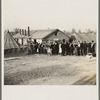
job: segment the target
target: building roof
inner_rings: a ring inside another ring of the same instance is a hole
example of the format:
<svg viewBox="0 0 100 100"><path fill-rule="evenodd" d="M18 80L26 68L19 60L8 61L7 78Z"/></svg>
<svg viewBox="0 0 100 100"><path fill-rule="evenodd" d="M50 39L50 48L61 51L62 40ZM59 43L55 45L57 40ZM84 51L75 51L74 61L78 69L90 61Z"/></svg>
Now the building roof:
<svg viewBox="0 0 100 100"><path fill-rule="evenodd" d="M72 34L73 33L64 31L65 34L69 37L73 36L72 35Z"/></svg>
<svg viewBox="0 0 100 100"><path fill-rule="evenodd" d="M69 38L69 36L63 32L58 29L41 29L37 30L30 30L30 36L28 36L28 32L26 31L27 36L23 35L19 35L21 34L19 33L13 36L15 38L28 38L39 39L43 39L49 36L53 33L56 32L60 32L65 35L65 36Z"/></svg>
<svg viewBox="0 0 100 100"><path fill-rule="evenodd" d="M36 30L32 33L34 34L31 34L31 38L38 39L42 39L54 32L58 30L59 29L48 29L46 30Z"/></svg>
<svg viewBox="0 0 100 100"><path fill-rule="evenodd" d="M18 44L16 42L13 37L10 33L6 33L4 36L4 50L9 49L15 48L19 48Z"/></svg>

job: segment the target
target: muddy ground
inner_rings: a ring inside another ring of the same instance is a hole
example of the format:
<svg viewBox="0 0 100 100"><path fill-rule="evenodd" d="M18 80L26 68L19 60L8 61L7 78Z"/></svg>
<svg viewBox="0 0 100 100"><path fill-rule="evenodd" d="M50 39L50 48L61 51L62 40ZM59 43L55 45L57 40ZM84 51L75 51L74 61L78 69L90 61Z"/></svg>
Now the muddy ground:
<svg viewBox="0 0 100 100"><path fill-rule="evenodd" d="M92 58L89 62L85 56L66 56L56 55L58 56L41 55L35 54L37 55L31 55L16 57L9 58L5 58L4 65L4 84L7 85L95 85L96 83L96 58Z"/></svg>

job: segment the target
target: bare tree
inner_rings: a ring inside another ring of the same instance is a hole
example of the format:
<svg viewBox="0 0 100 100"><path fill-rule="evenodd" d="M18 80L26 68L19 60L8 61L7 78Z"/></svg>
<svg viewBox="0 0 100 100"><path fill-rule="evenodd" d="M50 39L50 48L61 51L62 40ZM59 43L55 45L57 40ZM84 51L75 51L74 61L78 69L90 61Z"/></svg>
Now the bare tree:
<svg viewBox="0 0 100 100"><path fill-rule="evenodd" d="M87 33L94 33L94 31L90 29L87 29Z"/></svg>
<svg viewBox="0 0 100 100"><path fill-rule="evenodd" d="M5 31L4 29L4 34L8 33L9 31L7 28Z"/></svg>
<svg viewBox="0 0 100 100"><path fill-rule="evenodd" d="M72 29L72 32L70 33L76 33L76 31L73 27Z"/></svg>
<svg viewBox="0 0 100 100"><path fill-rule="evenodd" d="M15 34L19 33L20 31L20 29L19 28L15 28L14 30Z"/></svg>
<svg viewBox="0 0 100 100"><path fill-rule="evenodd" d="M80 30L77 32L81 34L83 32Z"/></svg>

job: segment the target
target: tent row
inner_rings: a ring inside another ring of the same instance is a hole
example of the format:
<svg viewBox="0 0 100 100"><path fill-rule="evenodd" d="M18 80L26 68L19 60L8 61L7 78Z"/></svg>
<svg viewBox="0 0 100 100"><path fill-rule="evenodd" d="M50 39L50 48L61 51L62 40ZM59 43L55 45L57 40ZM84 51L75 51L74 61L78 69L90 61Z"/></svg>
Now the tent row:
<svg viewBox="0 0 100 100"><path fill-rule="evenodd" d="M58 29L49 29L45 30L34 30L30 31L30 35L26 35L18 33L12 36L10 33L11 32L7 32L4 36L4 50L10 49L19 48L22 46L28 45L27 44L28 39L32 38L30 39L34 41L35 39L37 43L38 42L40 43L42 42L46 43L47 42L60 41L64 39L67 41L69 41L71 38L71 40L82 41L84 42L85 41L88 43L92 41L96 42L96 34L92 33L87 33L89 34L83 33L74 33L69 36L67 36L69 35L65 33Z"/></svg>
<svg viewBox="0 0 100 100"><path fill-rule="evenodd" d="M81 41L82 42L86 41L88 43L92 41L94 41L96 44L96 34L92 33L87 33L89 34L83 33L79 34L81 33L73 33L70 38L74 40Z"/></svg>

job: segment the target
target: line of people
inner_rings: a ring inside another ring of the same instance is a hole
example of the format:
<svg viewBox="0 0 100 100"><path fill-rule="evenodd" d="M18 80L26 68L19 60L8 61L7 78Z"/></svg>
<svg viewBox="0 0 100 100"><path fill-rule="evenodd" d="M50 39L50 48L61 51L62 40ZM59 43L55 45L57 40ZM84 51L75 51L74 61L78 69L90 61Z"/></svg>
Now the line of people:
<svg viewBox="0 0 100 100"><path fill-rule="evenodd" d="M96 46L94 42L94 41L89 42L91 43L86 43L86 41L82 42L78 41L78 42L73 41L72 43L68 42L65 42L65 40L61 41L63 42L58 42L56 41L52 43L47 44L34 42L30 41L28 41L28 46L27 44L28 50L28 54L37 54L35 53L43 54L56 55L60 54L64 56L67 55L77 55L78 56L83 55L87 55L87 53L95 53L95 46Z"/></svg>

